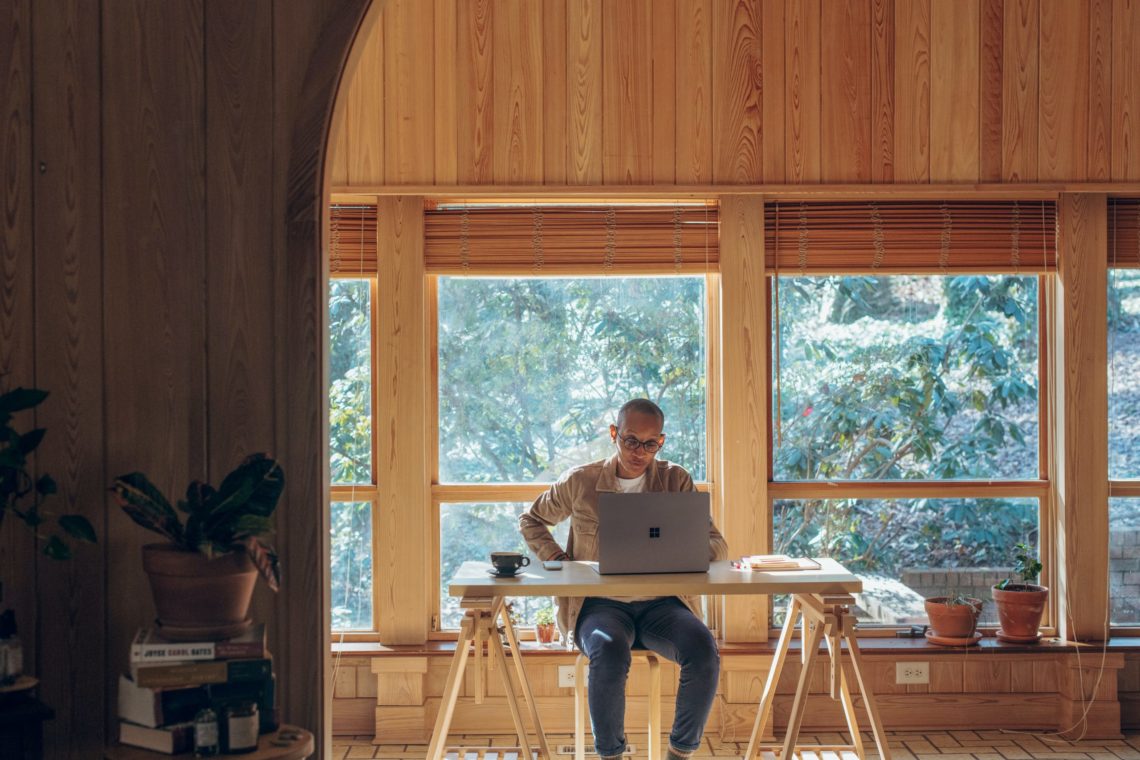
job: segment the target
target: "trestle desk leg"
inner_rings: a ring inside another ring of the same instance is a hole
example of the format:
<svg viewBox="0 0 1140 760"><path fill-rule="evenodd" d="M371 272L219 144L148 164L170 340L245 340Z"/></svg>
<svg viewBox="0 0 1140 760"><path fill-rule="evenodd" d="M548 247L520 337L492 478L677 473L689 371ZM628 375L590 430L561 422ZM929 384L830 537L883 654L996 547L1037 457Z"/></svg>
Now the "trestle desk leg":
<svg viewBox="0 0 1140 760"><path fill-rule="evenodd" d="M764 729L771 714L776 694L776 687L780 678L796 623L801 611L798 599L793 595L789 601L785 621L762 693L756 718L744 760L752 760L757 756Z"/></svg>

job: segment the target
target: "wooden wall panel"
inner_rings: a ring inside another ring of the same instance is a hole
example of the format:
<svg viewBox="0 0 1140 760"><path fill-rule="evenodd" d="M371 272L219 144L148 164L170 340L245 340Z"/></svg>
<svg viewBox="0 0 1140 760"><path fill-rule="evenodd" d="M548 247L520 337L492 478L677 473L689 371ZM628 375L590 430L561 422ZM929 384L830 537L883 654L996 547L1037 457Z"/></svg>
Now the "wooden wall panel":
<svg viewBox="0 0 1140 760"><path fill-rule="evenodd" d="M1089 15L1088 127L1087 170L1083 178L1090 181L1107 181L1110 176L1111 129L1110 125L1112 107L1110 100L1112 95L1111 70L1112 57L1111 44L1112 0L1090 0Z"/></svg>
<svg viewBox="0 0 1140 760"><path fill-rule="evenodd" d="M872 180L871 158L872 144L872 97L871 5L865 0L833 0L821 4L820 33L821 97L821 117L820 162L829 181L866 183Z"/></svg>
<svg viewBox="0 0 1140 760"><path fill-rule="evenodd" d="M542 83L543 55L542 5L528 0L498 0L493 17L494 38L500 42L493 57L494 103L493 176L496 184L541 184L543 180L543 120L544 104Z"/></svg>
<svg viewBox="0 0 1140 760"><path fill-rule="evenodd" d="M1038 178L1039 70L1039 11L1038 0L1010 0L1005 3L1003 23L1003 84L1002 179L1007 182L1034 181Z"/></svg>
<svg viewBox="0 0 1140 760"><path fill-rule="evenodd" d="M384 115L385 93L383 35L382 19L363 38L364 45L356 74L350 80L345 97L346 113L344 135L347 150L351 158L346 167L351 184L382 184L385 178L385 150L384 135L386 125Z"/></svg>
<svg viewBox="0 0 1140 760"><path fill-rule="evenodd" d="M36 280L35 285L35 345L35 385L52 393L36 419L49 432L37 455L38 471L53 475L60 490L46 505L53 513L82 513L95 526L100 545L75 545L71 562L38 561L37 585L41 640L36 642L31 618L20 621L23 639L40 656L27 660L26 668L40 676L39 696L57 712L45 737L47 757L78 758L93 757L103 747L105 734L101 707L107 680L104 552L107 547L104 503L100 495L105 482L102 464L103 421L102 298L102 214L100 166L88 158L99 154L102 135L100 119L99 35L85 32L100 27L97 5L65 0L37 4L34 77L37 156L45 164L35 191Z"/></svg>
<svg viewBox="0 0 1140 760"><path fill-rule="evenodd" d="M713 63L711 39L714 3L710 0L677 0L675 25L677 58L676 73L676 131L674 151L675 177L677 184L712 182L713 78Z"/></svg>
<svg viewBox="0 0 1140 760"><path fill-rule="evenodd" d="M599 184L602 180L603 127L602 106L603 87L602 0L578 0L567 5L568 102L569 131L567 143L569 149L568 166L570 184Z"/></svg>
<svg viewBox="0 0 1140 760"><path fill-rule="evenodd" d="M1113 115L1111 136L1112 180L1140 180L1140 0L1114 0L1112 11L1112 99Z"/></svg>
<svg viewBox="0 0 1140 760"><path fill-rule="evenodd" d="M434 182L435 129L434 110L434 7L432 3L413 0L390 0L384 11L383 23L384 113L385 176L388 184Z"/></svg>
<svg viewBox="0 0 1140 760"><path fill-rule="evenodd" d="M1002 177L1003 84L1004 0L981 0L980 22L980 154L979 179L988 182L1000 182Z"/></svg>
<svg viewBox="0 0 1140 760"><path fill-rule="evenodd" d="M493 35L493 8L490 0L474 0L470 2L459 2L457 8L457 58L458 74L456 115L457 123L457 177L460 182L472 184L490 183L493 179L494 93L494 74L491 54Z"/></svg>
<svg viewBox="0 0 1140 760"><path fill-rule="evenodd" d="M103 134L103 195L110 200L104 218L104 335L106 439L105 482L130 471L143 471L166 493L181 493L189 481L207 475L205 325L205 145L203 59L203 7L199 1L163 4L127 0L103 5L103 121L114 126ZM154 619L138 548L155 538L131 522L120 510L111 509L107 520L107 573L114 592L107 597L108 674L125 671L129 643L136 628ZM114 679L107 679L107 705L114 704Z"/></svg>
<svg viewBox="0 0 1140 760"><path fill-rule="evenodd" d="M895 38L895 19L894 0L871 0L871 159L870 174L872 182L891 183L894 179L894 116Z"/></svg>
<svg viewBox="0 0 1140 760"><path fill-rule="evenodd" d="M457 111L458 81L460 76L457 64L458 11L457 0L434 0L434 95L433 99L435 160L435 182L439 184L453 184L458 180Z"/></svg>
<svg viewBox="0 0 1140 760"><path fill-rule="evenodd" d="M567 141L568 127L568 79L569 63L567 53L567 0L543 0L542 46L543 64L542 74L543 112L542 128L543 140L543 179L546 184L565 184L568 179L568 166L569 154Z"/></svg>
<svg viewBox="0 0 1140 760"><path fill-rule="evenodd" d="M931 50L930 177L932 182L972 182L978 179L980 172L980 135L980 0L931 0Z"/></svg>
<svg viewBox="0 0 1140 760"><path fill-rule="evenodd" d="M675 179L676 149L676 124L675 115L678 109L676 82L677 47L676 10L677 0L653 0L651 5L650 42L650 68L652 79L650 114L652 141L651 178L654 184L673 184Z"/></svg>
<svg viewBox="0 0 1140 760"><path fill-rule="evenodd" d="M775 135L764 136L766 86L772 85L773 94L783 91L782 80L777 84L766 72L763 27L762 4L755 0L735 0L731 2L717 2L712 7L712 119L713 181L735 183L761 182L764 178L764 140ZM783 100L772 112L783 120ZM779 162L783 169L783 146L781 140Z"/></svg>
<svg viewBox="0 0 1140 760"><path fill-rule="evenodd" d="M930 178L930 145L931 49L930 0L895 0L895 114L894 123L895 181L906 183L928 182Z"/></svg>
<svg viewBox="0 0 1140 760"><path fill-rule="evenodd" d="M784 182L786 169L785 149L786 143L784 110L786 99L785 8L784 0L761 0L762 16L761 68L762 126L762 176L766 182ZM720 137L714 132L712 139L716 141Z"/></svg>
<svg viewBox="0 0 1140 760"><path fill-rule="evenodd" d="M820 109L821 85L820 0L787 0L785 11L785 130L786 160L785 181L791 183L814 183L822 180L821 151L821 116Z"/></svg>
<svg viewBox="0 0 1140 760"><path fill-rule="evenodd" d="M37 378L34 373L34 253L32 119L32 8L29 0L17 0L6 4L0 14L3 69L0 81L0 105L3 124L0 128L0 166L4 208L0 221L0 392L17 387L33 387ZM19 625L26 626L37 617L35 575L39 558L33 533L10 517L0 539L0 577L3 608L13 608ZM16 425L22 432L32 429L37 422L31 413L17 416ZM27 662L35 662L38 654L37 643L33 638L24 644Z"/></svg>
<svg viewBox="0 0 1140 760"><path fill-rule="evenodd" d="M650 60L653 53L652 27L653 7L650 0L604 0L602 7L603 77L602 106L603 181L607 184L650 184L653 179L653 69L643 63Z"/></svg>
<svg viewBox="0 0 1140 760"><path fill-rule="evenodd" d="M1089 105L1089 0L1071 0L1067 2L1042 2L1040 6L1040 63L1039 180L1079 180L1087 177L1088 163Z"/></svg>

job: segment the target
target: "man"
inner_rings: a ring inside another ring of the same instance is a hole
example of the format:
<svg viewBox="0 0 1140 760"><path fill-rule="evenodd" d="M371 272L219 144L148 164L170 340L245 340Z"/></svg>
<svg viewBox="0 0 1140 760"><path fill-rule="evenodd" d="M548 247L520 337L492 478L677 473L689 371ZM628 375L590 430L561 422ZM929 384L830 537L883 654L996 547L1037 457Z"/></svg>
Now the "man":
<svg viewBox="0 0 1140 760"><path fill-rule="evenodd" d="M625 687L634 644L647 648L681 665L673 728L670 737L668 760L687 758L697 749L715 696L719 673L719 657L713 636L699 617L699 597L664 596L611 598L558 598L558 622L564 636L569 632L590 661L588 701L596 752L603 758L621 758L627 743L624 731ZM694 491L692 477L682 467L655 458L664 443L664 412L648 399L634 399L623 405L609 431L616 450L613 457L570 469L520 517L520 530L534 554L542 560L597 560L598 498L602 492ZM727 558L727 544L710 519L709 552L712 559ZM572 521L565 551L553 538L548 528L568 518Z"/></svg>

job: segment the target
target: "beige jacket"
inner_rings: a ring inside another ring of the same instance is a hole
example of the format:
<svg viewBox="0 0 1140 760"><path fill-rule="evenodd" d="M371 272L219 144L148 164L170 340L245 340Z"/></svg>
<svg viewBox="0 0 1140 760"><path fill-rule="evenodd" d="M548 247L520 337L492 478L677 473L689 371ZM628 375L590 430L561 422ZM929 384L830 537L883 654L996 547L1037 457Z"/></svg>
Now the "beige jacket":
<svg viewBox="0 0 1140 760"><path fill-rule="evenodd" d="M520 531L531 550L541 561L561 556L563 550L553 538L549 528L570 517L571 523L565 553L575 560L598 560L598 496L604 492L620 492L617 476L617 459L615 455L608 459L594 462L571 469L535 501L531 508L519 517ZM691 476L683 467L661 460L654 460L646 472L645 491L695 491ZM556 598L558 609L558 622L565 642L574 631L584 598ZM725 559L728 555L727 543L710 519L709 528L710 559ZM700 617L700 596L680 596L681 601Z"/></svg>

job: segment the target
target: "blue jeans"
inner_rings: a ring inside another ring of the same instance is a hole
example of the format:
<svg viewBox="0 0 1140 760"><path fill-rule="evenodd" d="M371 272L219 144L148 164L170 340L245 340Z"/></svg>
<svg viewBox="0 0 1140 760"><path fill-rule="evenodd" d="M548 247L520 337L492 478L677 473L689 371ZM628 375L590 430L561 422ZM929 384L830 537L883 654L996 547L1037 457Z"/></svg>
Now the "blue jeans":
<svg viewBox="0 0 1140 760"><path fill-rule="evenodd" d="M631 649L636 646L648 649L680 665L680 677L670 744L676 749L687 752L697 749L714 700L719 676L719 655L714 638L708 628L675 596L650 601L626 603L600 598L587 598L577 621L576 642L589 659L588 702L596 752L603 757L621 755L626 745L624 727L626 682L631 661Z"/></svg>

